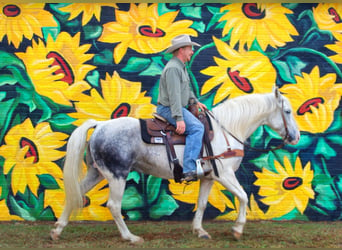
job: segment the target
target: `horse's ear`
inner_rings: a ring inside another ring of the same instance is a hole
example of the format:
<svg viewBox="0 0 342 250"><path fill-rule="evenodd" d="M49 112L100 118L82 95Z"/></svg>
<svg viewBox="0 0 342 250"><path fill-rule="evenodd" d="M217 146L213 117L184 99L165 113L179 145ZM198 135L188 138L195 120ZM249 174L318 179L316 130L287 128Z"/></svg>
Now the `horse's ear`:
<svg viewBox="0 0 342 250"><path fill-rule="evenodd" d="M275 85L273 87L273 91L275 95L276 99L279 99L281 95L281 94L278 87Z"/></svg>

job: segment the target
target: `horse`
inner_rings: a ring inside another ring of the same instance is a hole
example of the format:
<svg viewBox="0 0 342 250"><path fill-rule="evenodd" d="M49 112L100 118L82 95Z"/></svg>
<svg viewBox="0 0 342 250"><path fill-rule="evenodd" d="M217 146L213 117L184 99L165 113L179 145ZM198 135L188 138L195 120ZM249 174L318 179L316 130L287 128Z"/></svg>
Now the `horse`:
<svg viewBox="0 0 342 250"><path fill-rule="evenodd" d="M166 179L173 179L174 175L169 163L164 145L147 144L141 139L139 119L130 117L122 117L104 121L88 120L72 132L67 144L66 156L63 171L63 176L65 187L65 205L61 216L55 223L55 228L50 230L50 239L57 240L66 225L72 212L82 208L83 203L82 197L104 178L108 181L110 194L106 205L110 211L121 235L122 239L135 243L140 243L144 241L142 237L132 234L128 228L121 214L121 202L125 189L126 179L131 170ZM300 135L289 100L281 94L278 88L274 87L271 93L255 93L233 98L229 98L211 109L211 120L214 136L211 142L213 154L218 155L227 150L227 140L231 149L244 150L244 142L259 126L267 125L281 136L284 143L295 145L300 140ZM213 172L200 179L200 186L197 209L194 216L192 224L193 233L197 233L198 237L211 239L211 235L203 229L202 224L203 217L212 185L216 181L220 183L239 200L239 206L238 215L232 227L233 238L240 239L246 222L246 209L248 202L248 196L237 180L235 174L244 156L238 156L220 159L220 164L216 164L218 175ZM87 168L86 176L81 181L79 178L85 153ZM182 165L184 145L175 145L175 150ZM95 128L88 141L87 133L90 128ZM203 167L212 167L211 161L206 160Z"/></svg>

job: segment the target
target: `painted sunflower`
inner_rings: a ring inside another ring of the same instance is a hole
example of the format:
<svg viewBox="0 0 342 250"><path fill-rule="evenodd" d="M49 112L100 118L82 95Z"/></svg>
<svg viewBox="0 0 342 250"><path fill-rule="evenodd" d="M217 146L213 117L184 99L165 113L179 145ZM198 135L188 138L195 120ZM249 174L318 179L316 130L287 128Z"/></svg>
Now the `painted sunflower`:
<svg viewBox="0 0 342 250"><path fill-rule="evenodd" d="M220 18L220 22L226 21L225 25L222 32L222 36L224 36L231 32L230 44L233 48L239 41L239 52L244 49L245 43L249 49L255 40L257 41L262 49L266 50L268 45L275 48L284 46L288 42L294 41L291 36L298 35L298 32L285 15L294 13L292 11L282 6L281 3L234 3L225 6L220 9L221 12L228 11Z"/></svg>
<svg viewBox="0 0 342 250"><path fill-rule="evenodd" d="M88 192L84 198L84 206L76 216L71 216L69 220L94 220L101 221L114 220L109 209L105 205L109 197L109 190L106 186L108 181L104 180L96 185L93 189ZM56 179L59 189L46 189L45 192L44 202L45 206L51 206L52 209L56 217L59 218L63 212L65 195L64 190L64 184L62 180Z"/></svg>
<svg viewBox="0 0 342 250"><path fill-rule="evenodd" d="M223 58L214 57L217 66L210 66L207 68L200 71L203 74L211 76L213 77L205 82L201 90L201 95L205 94L219 85L221 85L217 91L214 100L214 105L222 101L229 96L231 98L245 94L256 93L264 93L270 90L275 83L276 79L276 71L273 66L268 57L265 56L259 52L255 51L243 51L240 53L231 48L228 44L214 37L213 38L214 42L219 53Z"/></svg>
<svg viewBox="0 0 342 250"><path fill-rule="evenodd" d="M281 87L280 91L286 95L291 101L291 103L295 112L295 117L301 131L306 131L312 133L321 133L328 129L332 123L334 118L334 111L338 108L342 93L342 84L335 84L336 78L336 74L332 73L327 74L321 77L318 66L315 66L310 74L303 73L303 77L295 76L296 80L296 84L288 84Z"/></svg>
<svg viewBox="0 0 342 250"><path fill-rule="evenodd" d="M36 91L40 95L45 96L57 103L69 106L72 106L71 100L80 95L85 90L90 88L89 84L82 80L88 75L86 74L97 67L84 63L93 57L93 54L85 54L91 46L90 44L85 44L80 47L80 32L73 37L71 37L67 32L63 32L58 35L55 41L49 35L45 46L43 42L36 43L33 39L32 43L32 47L28 47L25 53L16 53L17 56L23 60Z"/></svg>
<svg viewBox="0 0 342 250"><path fill-rule="evenodd" d="M270 171L263 167L262 172L254 172L257 178L254 184L260 186L259 195L263 196L260 201L269 206L268 210L266 213L267 218L276 218L287 214L296 208L302 215L307 206L309 199L314 199L314 192L311 185L314 175L313 170L310 169L311 165L309 161L303 169L300 157L297 157L293 168L290 160L286 157L284 157L284 167L278 161L274 161L274 165L277 173Z"/></svg>
<svg viewBox="0 0 342 250"><path fill-rule="evenodd" d="M44 9L45 3L0 3L0 42L7 35L8 44L12 43L17 49L24 38L31 40L35 34L36 35L43 38L42 29L43 26L48 27L56 27L57 24L52 14Z"/></svg>
<svg viewBox="0 0 342 250"><path fill-rule="evenodd" d="M246 213L246 219L249 220L261 220L272 219L267 217L265 213L260 209L255 199L253 194L251 194L249 202L249 206L247 206ZM237 218L239 210L239 201L236 196L235 198L234 196L234 204L233 210L223 215L219 215L216 219L218 220L222 220L235 221Z"/></svg>
<svg viewBox="0 0 342 250"><path fill-rule="evenodd" d="M102 4L98 3L73 3L64 7L58 8L62 11L71 13L68 19L69 20L71 20L77 17L81 14L82 14L82 26L86 25L94 16L98 22L99 20L100 22L101 10L102 6L118 8L116 3L110 4L112 3L106 3Z"/></svg>
<svg viewBox="0 0 342 250"><path fill-rule="evenodd" d="M5 144L0 147L0 154L5 160L3 168L4 174L8 174L12 170L11 186L14 194L18 192L24 193L27 185L33 193L36 194L40 183L37 175L45 174L49 174L56 178L62 178L62 171L54 161L55 161L65 156L65 152L58 149L65 145L68 135L60 132L53 132L50 127L49 123L45 122L39 123L34 128L31 121L28 117L23 123L12 127L5 137Z"/></svg>
<svg viewBox="0 0 342 250"><path fill-rule="evenodd" d="M193 182L188 185L180 183L176 183L172 178L169 182L169 189L174 199L190 204L195 204L193 211L197 211L197 202L199 191L199 186L200 188L199 182ZM208 202L214 207L218 209L221 213L225 211L226 207L230 208L234 208L234 206L230 199L221 191L227 189L220 184L219 182L214 182L208 198Z"/></svg>
<svg viewBox="0 0 342 250"><path fill-rule="evenodd" d="M339 64L342 64L342 41L337 41L333 44L329 44L324 46L326 47L335 52L336 52L336 54L329 57L333 60L333 61Z"/></svg>
<svg viewBox="0 0 342 250"><path fill-rule="evenodd" d="M128 12L115 9L116 22L110 22L103 25L103 32L101 36L98 40L102 42L111 43L120 43L115 47L113 56L116 64L120 63L128 48L132 49L143 54L157 53L164 50L171 45L171 41L176 35L187 34L197 37L197 33L194 29L188 28L192 25L193 21L188 20L174 21L178 13L178 11L169 12L159 16L158 11L158 4L156 3L149 6L147 3L140 3L138 6L132 3Z"/></svg>
<svg viewBox="0 0 342 250"><path fill-rule="evenodd" d="M132 82L121 78L116 70L111 78L108 73L105 80L101 80L101 85L102 93L97 92L96 88L90 91L90 96L86 95L80 96L75 104L75 106L77 113L68 114L77 120L72 124L79 126L88 119L105 120L112 119L124 116L127 116L139 118L150 118L155 110L155 106L151 102L151 98L145 96L145 92L141 92L141 82Z"/></svg>
<svg viewBox="0 0 342 250"><path fill-rule="evenodd" d="M319 3L316 8L313 8L313 15L316 22L320 30L327 30L331 32L336 39L342 42L342 5L339 3Z"/></svg>

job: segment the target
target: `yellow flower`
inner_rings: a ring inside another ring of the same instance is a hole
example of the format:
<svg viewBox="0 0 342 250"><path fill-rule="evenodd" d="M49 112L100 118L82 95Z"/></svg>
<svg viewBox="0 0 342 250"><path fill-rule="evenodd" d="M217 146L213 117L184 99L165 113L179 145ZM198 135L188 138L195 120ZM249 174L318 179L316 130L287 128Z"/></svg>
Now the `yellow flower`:
<svg viewBox="0 0 342 250"><path fill-rule="evenodd" d="M284 7L279 3L233 3L221 8L220 12L229 11L223 15L219 21L227 21L222 32L223 37L231 31L231 37L230 44L233 48L239 41L239 51L243 50L246 43L248 48L250 48L255 39L264 51L267 47L269 45L275 48L283 46L288 42L293 41L291 35L298 35L298 32L288 19L287 20L286 14L292 14L292 11Z"/></svg>
<svg viewBox="0 0 342 250"><path fill-rule="evenodd" d="M71 20L82 14L82 24L83 26L87 24L94 16L99 21L100 21L101 11L101 7L104 6L108 7L113 6L111 7L117 8L117 4L113 3L114 4L108 3L103 4L97 3L92 3L76 3L70 4L64 7L59 8L61 11L70 12L70 16L69 16L68 20Z"/></svg>
<svg viewBox="0 0 342 250"><path fill-rule="evenodd" d="M254 173L258 179L254 183L255 185L260 186L259 195L265 197L260 200L270 207L265 215L270 218L280 217L290 212L296 207L302 215L307 206L309 199L314 199L314 192L311 185L314 176L313 172L310 168L311 165L309 161L303 169L299 156L298 158L297 156L294 168L292 166L290 160L286 157L284 157L284 168L278 161L274 161L274 165L277 173L272 172L263 167L262 172L254 172Z"/></svg>
<svg viewBox="0 0 342 250"><path fill-rule="evenodd" d="M182 34L188 34L193 36L197 36L197 32L189 27L192 25L193 21L188 20L174 21L179 11L168 12L160 16L158 14L158 3L148 6L148 3L140 3L138 6L132 3L128 12L115 9L116 22L110 22L103 25L103 32L99 40L100 42L115 43L120 43L115 47L113 56L115 63L118 64L126 53L127 49L130 48L142 54L157 53L164 50L171 45L171 40L176 36Z"/></svg>
<svg viewBox="0 0 342 250"><path fill-rule="evenodd" d="M319 66L315 66L310 74L303 73L303 77L295 76L297 83L284 85L280 90L283 93L290 99L294 110L295 110L295 118L298 123L300 130L315 133L322 133L332 124L334 117L334 112L339 105L342 92L342 84L335 84L336 78L336 74L330 73L320 78Z"/></svg>
<svg viewBox="0 0 342 250"><path fill-rule="evenodd" d="M326 47L333 51L337 53L336 55L330 56L330 57L333 61L337 63L342 64L342 41L336 41L335 44L329 44L324 47Z"/></svg>
<svg viewBox="0 0 342 250"><path fill-rule="evenodd" d="M246 216L247 220L264 220L269 219L265 214L259 207L255 199L253 194L251 194L249 203L250 205L251 206L247 206L246 212ZM223 215L216 217L217 220L224 220L235 221L237 218L239 210L239 204L240 204L238 199L235 195L234 200L234 204L233 210Z"/></svg>
<svg viewBox="0 0 342 250"><path fill-rule="evenodd" d="M115 71L113 77L111 77L106 73L106 80L101 80L102 95L95 89L90 90L90 96L80 96L77 103L75 101L75 106L77 113L68 114L77 120L73 124L78 126L88 119L92 118L98 120L105 120L112 119L124 116L127 116L139 118L149 118L155 110L155 106L150 103L151 99L152 98L144 96L145 92L141 92L141 82L133 82L120 78L119 74Z"/></svg>
<svg viewBox="0 0 342 250"><path fill-rule="evenodd" d="M32 40L33 36L36 35L43 38L42 31L43 26L49 27L54 26L52 27L58 26L52 14L44 9L45 3L27 3L23 4L15 3L0 3L0 42L6 35L8 40L8 44L12 43L17 49L25 36L28 40Z"/></svg>
<svg viewBox="0 0 342 250"><path fill-rule="evenodd" d="M219 85L221 85L218 89L214 99L214 105L220 102L229 96L231 98L245 94L256 93L263 93L270 90L274 84L276 79L276 71L267 57L256 51L244 51L240 53L234 50L226 43L214 37L212 37L219 53L223 58L214 57L217 66L210 66L200 72L203 74L208 75L213 77L206 81L203 86L201 91L201 95L205 94Z"/></svg>
<svg viewBox="0 0 342 250"><path fill-rule="evenodd" d="M188 185L177 183L173 180L169 180L169 189L175 199L189 204L195 204L194 211L197 209L197 202L199 190L199 182L193 182ZM220 184L221 183L215 182L213 185L208 198L208 202L213 206L222 212L227 208L225 207L233 208L234 206L230 200L222 191L227 189Z"/></svg>
<svg viewBox="0 0 342 250"><path fill-rule="evenodd" d="M60 132L53 132L47 122L40 123L34 128L31 121L28 117L23 123L12 127L5 137L5 144L0 147L0 155L4 157L5 161L3 166L4 174L6 174L13 168L12 175L11 184L14 195L19 191L24 194L27 185L35 195L36 193L40 183L37 175L45 174L47 173L55 177L60 178L62 177L62 171L54 161L58 160L64 156L65 152L58 150L60 148L65 145L68 135Z"/></svg>
<svg viewBox="0 0 342 250"><path fill-rule="evenodd" d="M69 220L94 220L101 221L114 220L109 209L105 205L109 197L109 191L107 186L107 181L103 180L96 185L93 189L88 192L84 198L84 206L76 216L71 216ZM59 218L63 212L65 195L64 190L64 183L60 179L56 179L59 189L45 189L44 205L50 205L56 217Z"/></svg>
<svg viewBox="0 0 342 250"><path fill-rule="evenodd" d="M28 47L26 53L16 53L17 56L22 59L27 69L29 75L38 94L48 97L55 102L64 105L72 106L71 100L80 95L85 90L89 89L91 87L83 80L89 71L93 70L96 67L84 63L93 57L93 54L85 54L89 49L91 45L87 44L80 46L80 35L79 33L72 37L66 32L60 33L55 42L49 35L46 44L38 42L32 41L32 47Z"/></svg>
<svg viewBox="0 0 342 250"><path fill-rule="evenodd" d="M342 5L339 3L319 3L316 8L313 8L313 15L316 22L318 26L321 30L326 30L331 31L333 35L337 40L342 41L342 18L341 20L342 14Z"/></svg>

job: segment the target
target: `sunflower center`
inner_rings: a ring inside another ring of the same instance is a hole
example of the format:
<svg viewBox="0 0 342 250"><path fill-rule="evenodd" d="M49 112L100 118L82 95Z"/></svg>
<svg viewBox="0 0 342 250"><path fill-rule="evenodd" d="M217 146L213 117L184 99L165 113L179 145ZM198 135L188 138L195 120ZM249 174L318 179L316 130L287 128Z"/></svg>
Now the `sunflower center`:
<svg viewBox="0 0 342 250"><path fill-rule="evenodd" d="M21 12L19 7L15 5L6 5L3 9L3 14L8 17L15 17L21 14L19 13Z"/></svg>
<svg viewBox="0 0 342 250"><path fill-rule="evenodd" d="M128 116L129 113L131 108L130 104L126 103L121 103L113 112L111 116L112 118L113 119L121 117L125 117Z"/></svg>
<svg viewBox="0 0 342 250"><path fill-rule="evenodd" d="M265 16L265 10L261 11L257 8L257 4L255 3L244 3L242 6L242 10L243 12L248 18L253 19L263 19Z"/></svg>
<svg viewBox="0 0 342 250"><path fill-rule="evenodd" d="M230 79L237 87L238 88L243 91L247 93L249 93L253 92L253 87L252 85L247 78L242 77L239 75L239 71L231 71L229 67L227 73Z"/></svg>
<svg viewBox="0 0 342 250"><path fill-rule="evenodd" d="M90 198L87 196L83 196L83 207L91 206L90 205Z"/></svg>
<svg viewBox="0 0 342 250"><path fill-rule="evenodd" d="M312 98L308 100L301 105L297 111L298 116L299 115L303 115L307 112L313 113L312 112L309 106L315 106L313 107L317 108L319 103L322 104L324 103L324 99L320 97L315 97L317 98Z"/></svg>
<svg viewBox="0 0 342 250"><path fill-rule="evenodd" d="M298 177L289 177L287 178L283 181L282 185L285 190L292 190L298 187L303 184L303 182L302 178Z"/></svg>
<svg viewBox="0 0 342 250"><path fill-rule="evenodd" d="M25 137L22 137L19 143L20 143L20 148L22 148L26 146L28 146L28 150L26 154L25 153L25 158L32 157L34 157L34 159L33 163L37 163L39 159L38 151L36 145L29 139Z"/></svg>
<svg viewBox="0 0 342 250"><path fill-rule="evenodd" d="M157 28L154 33L152 27L145 25L144 26L140 26L139 29L138 28L140 34L144 36L151 37L163 37L165 36L165 32L162 30L158 28Z"/></svg>
<svg viewBox="0 0 342 250"><path fill-rule="evenodd" d="M342 23L342 20L340 16L336 10L336 9L332 7L328 9L329 14L333 16L334 16L333 19L335 22L336 23Z"/></svg>
<svg viewBox="0 0 342 250"><path fill-rule="evenodd" d="M58 74L60 73L64 74L64 75L63 79L60 80L69 83L67 84L72 84L74 81L74 77L73 72L70 66L62 56L57 52L52 51L47 54L47 58L54 58L55 60L52 65L53 66L57 65L58 66L61 68L54 72L54 74Z"/></svg>

